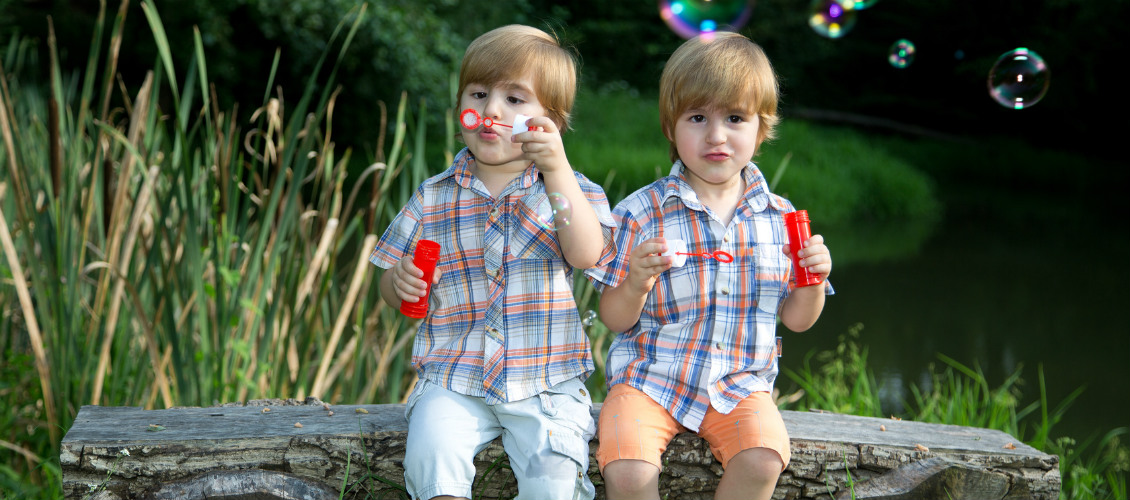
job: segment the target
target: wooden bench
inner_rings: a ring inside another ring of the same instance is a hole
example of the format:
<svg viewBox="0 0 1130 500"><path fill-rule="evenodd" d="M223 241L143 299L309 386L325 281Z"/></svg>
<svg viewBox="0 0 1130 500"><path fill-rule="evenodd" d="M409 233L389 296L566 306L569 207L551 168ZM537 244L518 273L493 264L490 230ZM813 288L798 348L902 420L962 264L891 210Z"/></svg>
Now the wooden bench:
<svg viewBox="0 0 1130 500"><path fill-rule="evenodd" d="M244 405L153 410L130 407L83 406L61 444L64 498L106 500L147 499L312 499L347 498L403 498L402 460L407 429L402 405L328 405L310 397L305 401L258 400ZM998 430L823 413L784 411L783 416L791 438L792 461L779 480L774 499L884 498L1058 499L1061 480L1057 456L1045 454ZM691 433L678 434L663 457L665 466L660 482L661 494L670 499L711 499L722 471L705 442ZM480 498L510 498L517 492L498 439L475 459L480 475L474 488ZM589 474L603 499L603 482L593 459Z"/></svg>

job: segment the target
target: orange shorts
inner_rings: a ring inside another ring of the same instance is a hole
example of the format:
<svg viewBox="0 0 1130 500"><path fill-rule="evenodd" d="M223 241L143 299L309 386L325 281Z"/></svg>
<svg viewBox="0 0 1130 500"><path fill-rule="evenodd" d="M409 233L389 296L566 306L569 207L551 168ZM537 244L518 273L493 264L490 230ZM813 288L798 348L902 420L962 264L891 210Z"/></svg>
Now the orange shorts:
<svg viewBox="0 0 1130 500"><path fill-rule="evenodd" d="M601 472L609 462L621 459L644 460L662 470L662 454L677 433L690 431L675 420L665 409L644 393L626 384L618 384L612 387L605 399L600 412L598 429L599 445L596 455ZM767 448L777 452L786 467L790 459L790 442L783 420L769 393L756 392L740 402L736 408L728 414L721 414L712 407L708 409L697 434L710 444L712 453L725 469L732 458L744 449Z"/></svg>

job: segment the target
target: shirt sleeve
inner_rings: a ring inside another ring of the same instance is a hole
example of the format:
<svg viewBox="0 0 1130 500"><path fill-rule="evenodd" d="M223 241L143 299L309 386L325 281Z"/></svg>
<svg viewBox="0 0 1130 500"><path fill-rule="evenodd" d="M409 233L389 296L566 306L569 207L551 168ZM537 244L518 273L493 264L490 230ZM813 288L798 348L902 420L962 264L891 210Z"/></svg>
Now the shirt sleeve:
<svg viewBox="0 0 1130 500"><path fill-rule="evenodd" d="M616 247L614 237L617 224L614 218L606 195L602 188L580 173L575 173L579 184L593 209L601 226L601 234L604 243L601 255L595 267L604 266L617 257Z"/></svg>
<svg viewBox="0 0 1130 500"><path fill-rule="evenodd" d="M629 258L631 251L641 240L641 228L630 211L622 203L613 214L613 218L619 222L613 234L613 256L609 259L602 259L601 263L586 271L586 276L598 291L603 292L606 287L616 288L627 278Z"/></svg>
<svg viewBox="0 0 1130 500"><path fill-rule="evenodd" d="M424 187L420 186L409 202L394 218L390 223L372 251L369 259L371 263L384 269L389 269L398 263L404 256L409 255L421 235L421 226L420 222L422 214Z"/></svg>

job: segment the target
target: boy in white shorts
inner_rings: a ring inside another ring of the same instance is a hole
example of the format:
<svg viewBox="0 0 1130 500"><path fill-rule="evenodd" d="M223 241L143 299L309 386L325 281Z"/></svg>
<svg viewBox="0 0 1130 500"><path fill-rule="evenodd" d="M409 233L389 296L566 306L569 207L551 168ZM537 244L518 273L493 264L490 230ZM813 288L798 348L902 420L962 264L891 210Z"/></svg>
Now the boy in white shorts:
<svg viewBox="0 0 1130 500"><path fill-rule="evenodd" d="M547 33L527 26L504 26L480 36L467 49L459 75L460 116L478 115L482 122L463 122L462 138L466 145L446 171L425 181L387 229L371 255L371 262L388 270L380 279L382 298L394 307L429 296L428 310L415 338L412 360L420 378L407 403L409 429L405 459L405 484L413 499L471 497L475 455L500 435L518 483L518 500L593 499L595 490L587 475L590 440L595 430L590 397L583 382L593 370L590 347L572 294L573 270L607 263L614 254L611 213L603 189L572 169L563 149L560 131L567 128L576 88L576 66L572 55ZM433 240L442 247L429 292L411 256L418 240ZM550 200L565 198L573 208L568 220L546 221ZM520 115L529 116L527 132L515 133L511 127Z"/></svg>

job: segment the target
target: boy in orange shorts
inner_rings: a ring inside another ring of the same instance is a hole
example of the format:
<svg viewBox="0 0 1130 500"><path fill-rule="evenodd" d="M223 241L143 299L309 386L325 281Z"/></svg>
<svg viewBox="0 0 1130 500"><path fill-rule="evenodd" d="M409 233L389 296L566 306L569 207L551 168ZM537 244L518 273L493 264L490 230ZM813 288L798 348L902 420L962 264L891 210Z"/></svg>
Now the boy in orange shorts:
<svg viewBox="0 0 1130 500"><path fill-rule="evenodd" d="M825 295L834 293L826 280L833 263L821 235L809 237L800 251L800 265L824 279L819 285L795 287L783 215L795 210L789 201L769 192L765 177L751 160L764 140L772 137L777 120L778 85L774 71L761 48L742 35L720 32L688 40L669 58L660 81L660 124L671 145L672 173L627 197L615 207L617 259L587 273L601 289L600 311L603 322L618 334L609 350L605 373L610 389L600 413L598 459L609 500L659 499L658 484L662 453L675 434L689 429L706 439L725 470L715 495L716 499L769 499L790 456L789 439L782 419L770 395L777 372L776 324L778 319L793 332L812 327L822 311Z"/></svg>

